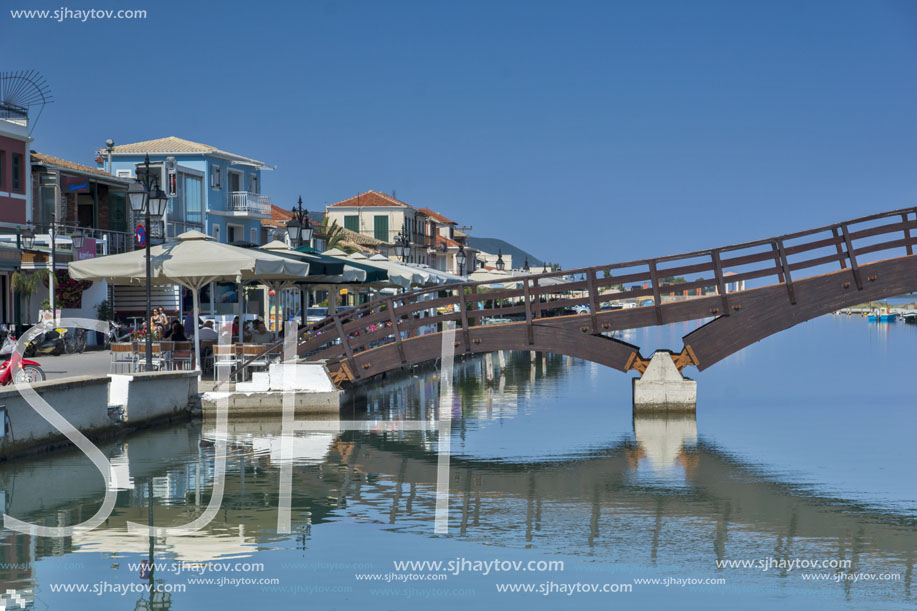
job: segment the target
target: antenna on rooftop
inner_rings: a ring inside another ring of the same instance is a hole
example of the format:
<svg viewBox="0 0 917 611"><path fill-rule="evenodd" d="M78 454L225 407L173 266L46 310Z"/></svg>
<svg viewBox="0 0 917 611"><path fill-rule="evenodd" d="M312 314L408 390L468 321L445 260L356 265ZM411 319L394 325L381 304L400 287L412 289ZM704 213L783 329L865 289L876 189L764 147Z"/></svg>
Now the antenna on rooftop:
<svg viewBox="0 0 917 611"><path fill-rule="evenodd" d="M34 70L26 71L0 72L0 119L25 120L29 127L30 136L41 115L45 106L53 101L50 86L41 74ZM37 108L37 113L29 123L29 115L33 108Z"/></svg>

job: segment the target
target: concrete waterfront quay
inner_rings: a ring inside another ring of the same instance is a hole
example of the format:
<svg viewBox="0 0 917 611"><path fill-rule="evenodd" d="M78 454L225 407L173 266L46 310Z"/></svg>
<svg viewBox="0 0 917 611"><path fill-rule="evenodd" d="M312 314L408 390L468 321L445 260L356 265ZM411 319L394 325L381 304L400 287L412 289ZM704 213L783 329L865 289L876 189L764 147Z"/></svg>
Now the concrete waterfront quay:
<svg viewBox="0 0 917 611"><path fill-rule="evenodd" d="M232 390L215 390L201 394L201 408L205 417L214 415L221 402L225 402L232 417L252 417L260 415L282 415L285 400L292 401L296 415L339 412L342 392L333 383L323 362L303 362L305 363L271 364L266 372L254 372L250 382L236 383Z"/></svg>
<svg viewBox="0 0 917 611"><path fill-rule="evenodd" d="M0 427L0 458L7 459L72 445L61 431L53 426L38 412L33 404L42 401L52 408L77 430L90 439L101 439L139 428L184 417L189 414L189 406L197 396L197 372L192 371L139 373L128 375L80 376L34 383L23 393L13 385L0 390L0 408L3 412L3 421Z"/></svg>
<svg viewBox="0 0 917 611"><path fill-rule="evenodd" d="M34 383L20 391L13 385L0 389L0 460L20 457L73 445L62 432L50 424L37 410L35 404L46 403L78 431L92 440L101 440L141 428L199 415L212 415L221 401L225 401L231 417L246 418L282 414L285 398L292 399L297 416L312 414L338 414L342 392L333 384L322 362L271 365L267 372L254 372L251 381L225 385L225 390L214 391L215 382L201 379L201 371L172 371L109 373L110 355L106 350L82 354L40 358L48 380Z"/></svg>

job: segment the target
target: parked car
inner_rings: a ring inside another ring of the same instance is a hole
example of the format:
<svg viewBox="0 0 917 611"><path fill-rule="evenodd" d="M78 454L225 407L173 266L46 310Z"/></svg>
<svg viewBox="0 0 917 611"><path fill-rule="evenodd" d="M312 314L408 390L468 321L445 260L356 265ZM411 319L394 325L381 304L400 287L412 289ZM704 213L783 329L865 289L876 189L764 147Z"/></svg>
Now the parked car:
<svg viewBox="0 0 917 611"><path fill-rule="evenodd" d="M306 320L307 324L314 324L322 320L328 316L328 311L329 311L327 307L308 307L306 314Z"/></svg>

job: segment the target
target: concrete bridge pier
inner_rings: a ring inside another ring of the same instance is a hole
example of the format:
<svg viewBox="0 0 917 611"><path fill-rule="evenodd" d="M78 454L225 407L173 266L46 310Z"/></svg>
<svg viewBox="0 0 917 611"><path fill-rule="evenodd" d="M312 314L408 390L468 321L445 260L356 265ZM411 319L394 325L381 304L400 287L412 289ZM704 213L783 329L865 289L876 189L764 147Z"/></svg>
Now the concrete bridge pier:
<svg viewBox="0 0 917 611"><path fill-rule="evenodd" d="M653 355L642 377L633 379L633 412L688 411L693 413L696 409L696 394L697 382L682 376L674 362L671 353L667 351L657 351Z"/></svg>

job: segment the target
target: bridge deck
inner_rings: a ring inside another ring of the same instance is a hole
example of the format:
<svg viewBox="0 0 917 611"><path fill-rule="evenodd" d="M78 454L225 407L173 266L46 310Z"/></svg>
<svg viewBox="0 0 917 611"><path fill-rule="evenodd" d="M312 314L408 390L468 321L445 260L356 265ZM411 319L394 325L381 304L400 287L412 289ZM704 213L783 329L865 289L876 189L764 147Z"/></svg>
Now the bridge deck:
<svg viewBox="0 0 917 611"><path fill-rule="evenodd" d="M686 336L680 355L673 356L679 369L691 364L703 370L748 345L811 318L857 304L917 290L917 259L913 251L917 235L917 207L886 212L778 237L682 254L507 279L518 286L493 291L485 281L419 290L369 302L323 320L300 336L299 355L327 360L330 371L340 381L353 381L441 357L443 324L452 321L457 327L454 350L459 354L512 350L554 352L591 360L620 370L644 370L647 363L639 348L608 336L613 331L693 320L713 320ZM644 299L651 305L621 309L602 309L606 302ZM490 325L486 322L513 316L519 320Z"/></svg>

